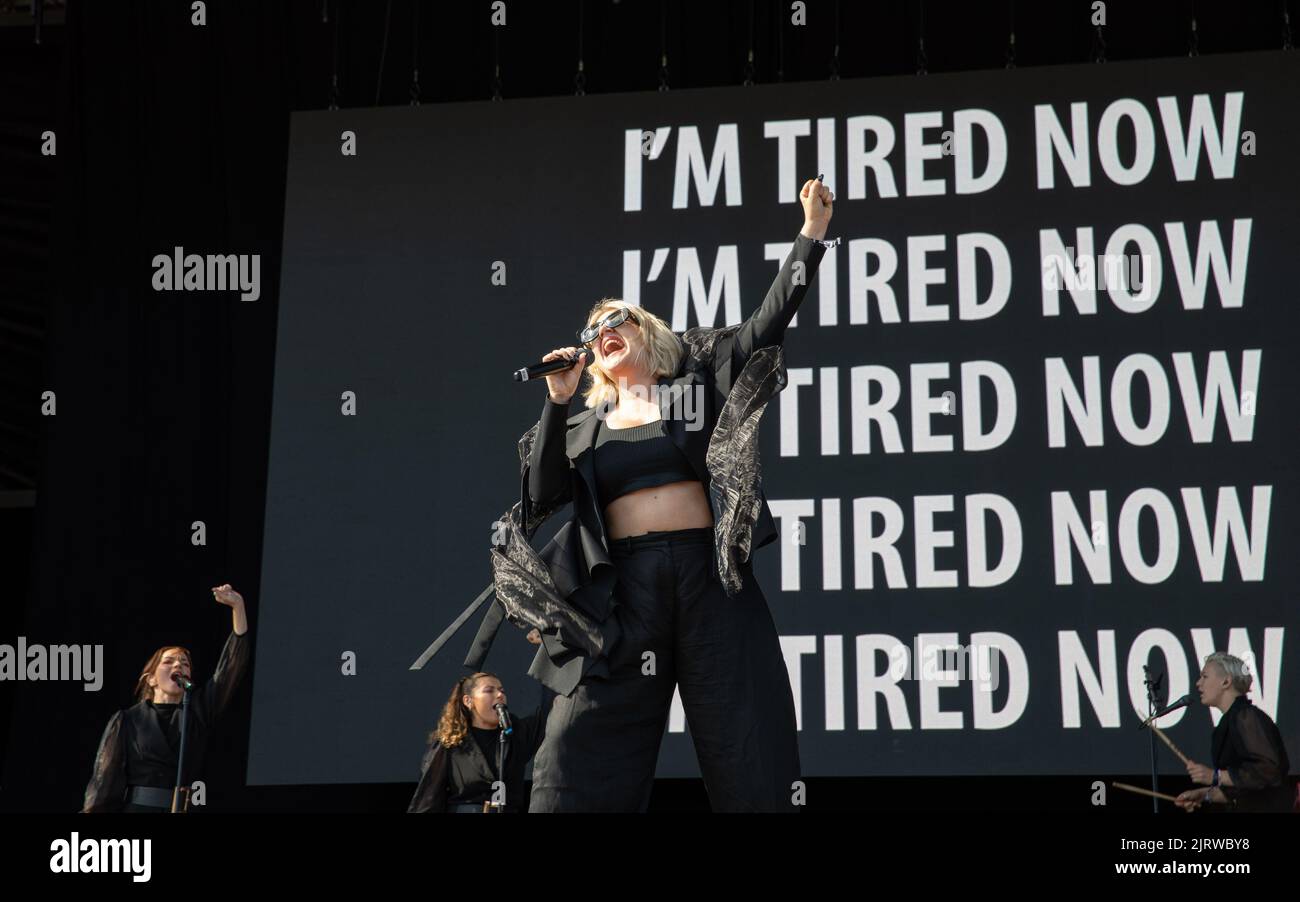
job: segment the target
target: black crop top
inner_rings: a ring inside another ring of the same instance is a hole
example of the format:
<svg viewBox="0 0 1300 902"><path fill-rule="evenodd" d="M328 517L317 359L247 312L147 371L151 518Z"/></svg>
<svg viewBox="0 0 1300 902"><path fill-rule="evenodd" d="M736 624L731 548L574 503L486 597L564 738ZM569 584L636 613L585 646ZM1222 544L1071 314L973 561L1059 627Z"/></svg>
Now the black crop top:
<svg viewBox="0 0 1300 902"><path fill-rule="evenodd" d="M674 482L699 480L690 463L667 433L662 419L638 426L621 429L610 429L602 418L599 425L594 447L593 464L599 498L602 504L607 504L616 498L635 490Z"/></svg>

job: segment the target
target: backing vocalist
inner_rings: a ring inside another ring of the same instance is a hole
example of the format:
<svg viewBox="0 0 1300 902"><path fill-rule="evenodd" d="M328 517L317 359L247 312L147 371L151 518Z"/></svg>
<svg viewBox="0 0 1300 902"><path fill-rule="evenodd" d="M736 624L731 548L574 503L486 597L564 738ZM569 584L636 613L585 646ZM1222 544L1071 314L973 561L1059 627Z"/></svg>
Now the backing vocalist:
<svg viewBox="0 0 1300 902"><path fill-rule="evenodd" d="M113 714L103 734L84 799L82 813L109 812L164 813L170 810L177 776L181 723L182 682L193 679L193 657L185 647L167 645L155 651L140 673L135 688L136 705ZM187 716L185 770L180 783L185 790L201 777L206 743L214 722L226 706L247 670L251 649L244 600L228 583L211 589L216 602L231 608L232 629L208 683L193 689Z"/></svg>

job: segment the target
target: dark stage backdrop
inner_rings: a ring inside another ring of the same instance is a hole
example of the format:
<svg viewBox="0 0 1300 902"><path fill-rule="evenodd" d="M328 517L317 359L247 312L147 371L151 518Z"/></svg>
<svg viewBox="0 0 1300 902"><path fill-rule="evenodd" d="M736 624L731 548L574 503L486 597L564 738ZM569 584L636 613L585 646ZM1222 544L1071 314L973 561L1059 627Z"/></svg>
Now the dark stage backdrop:
<svg viewBox="0 0 1300 902"><path fill-rule="evenodd" d="M829 251L785 343L791 384L768 409L762 436L765 487L783 539L755 556L795 686L805 775L1132 773L1145 767L1143 664L1168 675L1161 697L1187 693L1206 653L1224 647L1254 663L1255 697L1297 749L1297 671L1285 634L1296 618L1297 422L1287 406L1300 389L1291 351L1300 321L1293 300L1298 195L1295 55L1268 53L893 79L294 114L291 131L249 778L251 784L409 781L441 698L459 673L470 627L420 672L408 669L426 645L487 584L492 521L518 497L517 439L538 417L545 387L511 383L508 373L570 339L590 305L605 294L634 300L682 329L739 322L756 308L802 223L796 188L820 171L837 195ZM523 710L540 694L523 673L533 650L508 626L489 660ZM1182 748L1206 760L1212 715L1199 705L1163 720ZM694 775L694 755L678 707L663 745L660 776Z"/></svg>

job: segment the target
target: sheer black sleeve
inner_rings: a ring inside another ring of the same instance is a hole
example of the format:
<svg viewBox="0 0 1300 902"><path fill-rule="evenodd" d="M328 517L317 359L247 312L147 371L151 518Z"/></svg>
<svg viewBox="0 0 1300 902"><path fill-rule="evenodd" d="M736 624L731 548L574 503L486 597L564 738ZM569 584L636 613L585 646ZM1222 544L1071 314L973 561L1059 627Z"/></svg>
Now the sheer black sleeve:
<svg viewBox="0 0 1300 902"><path fill-rule="evenodd" d="M213 673L201 690L205 709L209 717L215 719L224 710L246 673L251 655L251 639L249 633L240 635L232 631L225 644Z"/></svg>
<svg viewBox="0 0 1300 902"><path fill-rule="evenodd" d="M123 731L124 713L118 710L110 720L103 734L95 759L92 775L85 791L82 813L116 812L121 810L126 790L125 738Z"/></svg>
<svg viewBox="0 0 1300 902"><path fill-rule="evenodd" d="M442 813L446 812L448 753L439 741L435 740L423 758L421 777L406 813Z"/></svg>
<svg viewBox="0 0 1300 902"><path fill-rule="evenodd" d="M1286 778L1285 750L1278 747L1274 733L1259 711L1248 710L1241 713L1233 725L1234 741L1241 758L1240 762L1227 769L1232 785L1220 787L1225 795L1232 801L1243 795L1281 785Z"/></svg>

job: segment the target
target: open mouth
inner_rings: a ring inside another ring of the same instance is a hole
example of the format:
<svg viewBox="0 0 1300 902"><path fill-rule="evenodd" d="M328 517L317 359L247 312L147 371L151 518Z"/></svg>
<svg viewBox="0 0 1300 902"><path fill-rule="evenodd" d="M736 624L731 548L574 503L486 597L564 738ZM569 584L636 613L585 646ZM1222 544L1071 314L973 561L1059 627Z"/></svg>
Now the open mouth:
<svg viewBox="0 0 1300 902"><path fill-rule="evenodd" d="M624 348L625 346L622 340L614 336L607 337L602 345L602 353L608 355Z"/></svg>

